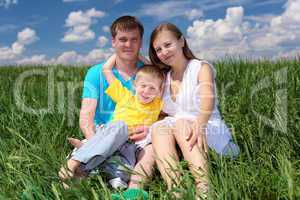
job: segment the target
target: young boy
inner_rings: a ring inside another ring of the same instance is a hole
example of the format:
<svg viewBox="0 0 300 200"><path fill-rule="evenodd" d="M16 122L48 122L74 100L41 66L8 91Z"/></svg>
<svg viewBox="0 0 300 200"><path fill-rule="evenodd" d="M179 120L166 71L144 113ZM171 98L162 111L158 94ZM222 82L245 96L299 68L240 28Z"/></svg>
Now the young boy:
<svg viewBox="0 0 300 200"><path fill-rule="evenodd" d="M157 120L162 108L162 102L161 98L164 79L164 74L158 67L151 65L146 65L138 69L134 83L136 94L134 95L121 84L119 80L115 77L112 69L115 63L115 54L103 65L103 73L109 85L105 92L105 93L109 95L116 105L112 121L99 130L94 136L81 146L78 144L80 148L72 154L71 158L67 162L67 170L63 166L58 174L63 181L74 176L75 171L80 167L82 163L92 165L93 167L89 166L89 169L99 165L103 162L121 147L128 139L128 137L138 140L135 144L140 148L143 148L149 141L151 136L147 135L144 139L142 134L134 135L137 129L143 129L146 133L149 127ZM122 182L126 182L129 180L123 180L125 176L120 175L120 170L117 175ZM133 162L129 162L133 168L135 164L135 157ZM88 172L84 168L80 170ZM130 151L134 151L137 149L132 149ZM112 170L116 170L116 168L112 168Z"/></svg>

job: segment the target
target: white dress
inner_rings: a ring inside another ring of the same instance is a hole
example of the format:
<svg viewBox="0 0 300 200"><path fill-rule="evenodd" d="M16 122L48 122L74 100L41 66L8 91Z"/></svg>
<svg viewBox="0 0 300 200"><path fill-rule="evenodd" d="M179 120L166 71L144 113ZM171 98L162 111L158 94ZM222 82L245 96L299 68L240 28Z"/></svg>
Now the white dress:
<svg viewBox="0 0 300 200"><path fill-rule="evenodd" d="M182 118L191 120L195 120L199 114L200 110L200 99L196 89L199 87L198 80L198 75L201 68L202 64L207 62L195 59L189 60L189 62L183 76L182 81L180 88L176 97L175 103L171 97L170 88L171 76L171 71L168 72L163 96L163 100L164 104L163 111L164 112L169 115L169 116L160 121L153 124L152 127L163 123L163 124L171 127L175 125L176 120ZM213 149L218 153L222 153L222 151L231 139L231 135L230 131L224 122L221 118L219 111L217 107L218 101L217 103L216 86L214 81L215 103L214 108L211 116L207 123L206 132L207 142L209 147ZM215 69L210 65L213 71L215 79Z"/></svg>

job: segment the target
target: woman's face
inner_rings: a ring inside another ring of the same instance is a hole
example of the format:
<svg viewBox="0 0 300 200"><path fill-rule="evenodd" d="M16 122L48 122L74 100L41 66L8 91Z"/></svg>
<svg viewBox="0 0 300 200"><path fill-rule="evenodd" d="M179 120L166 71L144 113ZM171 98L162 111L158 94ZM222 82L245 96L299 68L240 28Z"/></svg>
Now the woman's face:
<svg viewBox="0 0 300 200"><path fill-rule="evenodd" d="M175 64L178 58L179 58L183 55L183 51L182 49L184 45L184 43L183 39L177 39L172 32L171 32L167 30L163 30L159 33L158 33L153 43L153 47L155 51L157 56L160 60L162 62L167 65L171 66Z"/></svg>

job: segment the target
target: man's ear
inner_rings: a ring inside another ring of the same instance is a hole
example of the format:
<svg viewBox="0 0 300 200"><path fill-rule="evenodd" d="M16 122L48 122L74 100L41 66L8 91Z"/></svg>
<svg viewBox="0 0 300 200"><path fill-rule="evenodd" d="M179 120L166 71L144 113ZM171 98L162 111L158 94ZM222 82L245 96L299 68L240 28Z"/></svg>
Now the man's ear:
<svg viewBox="0 0 300 200"><path fill-rule="evenodd" d="M116 41L115 37L112 37L111 44L112 42L112 47L115 48L116 42Z"/></svg>

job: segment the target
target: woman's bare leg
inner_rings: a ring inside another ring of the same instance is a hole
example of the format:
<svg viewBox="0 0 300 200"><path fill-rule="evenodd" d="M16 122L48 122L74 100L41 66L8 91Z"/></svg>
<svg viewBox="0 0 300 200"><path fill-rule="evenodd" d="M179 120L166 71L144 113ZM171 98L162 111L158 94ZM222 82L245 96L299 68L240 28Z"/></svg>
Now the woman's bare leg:
<svg viewBox="0 0 300 200"><path fill-rule="evenodd" d="M151 144L149 145L148 145L140 152L138 156L137 163L135 166L134 170L134 174L131 175L129 184L129 188L141 188L144 186L142 185L146 180L147 178L152 176L153 169L155 162L153 149Z"/></svg>
<svg viewBox="0 0 300 200"><path fill-rule="evenodd" d="M207 191L208 187L208 176L207 159L207 155L204 151L200 151L200 150L196 143L195 145L191 151L190 152L189 141L186 140L186 136L185 133L181 133L175 130L174 135L176 140L183 154L185 160L187 160L189 164L189 167L195 179L196 185L196 187L200 189L202 191ZM183 130L185 128L178 128L179 130ZM180 125L185 126L185 122Z"/></svg>
<svg viewBox="0 0 300 200"><path fill-rule="evenodd" d="M169 190L170 188L171 190L172 185L177 183L179 175L178 171L176 171L176 167L178 163L179 158L177 153L175 139L173 133L173 129L167 126L158 124L156 126L152 128L152 142L155 154L155 157L156 163L161 174L163 178L166 182Z"/></svg>

